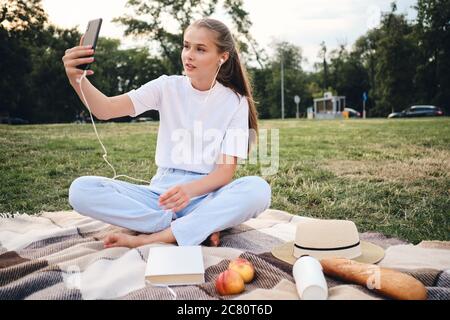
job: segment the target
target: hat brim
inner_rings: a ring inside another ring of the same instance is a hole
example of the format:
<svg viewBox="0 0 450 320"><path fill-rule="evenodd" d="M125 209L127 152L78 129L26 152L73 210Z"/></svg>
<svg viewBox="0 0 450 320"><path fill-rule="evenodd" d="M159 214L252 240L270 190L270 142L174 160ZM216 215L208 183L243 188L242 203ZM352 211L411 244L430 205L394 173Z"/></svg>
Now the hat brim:
<svg viewBox="0 0 450 320"><path fill-rule="evenodd" d="M350 260L352 260L363 263L375 264L382 260L384 256L384 249L372 243L365 241L360 241L362 254L358 257ZM278 259L288 263L292 265L296 262L297 258L293 255L294 243L293 241L284 244L280 246L276 247L271 251L272 255Z"/></svg>

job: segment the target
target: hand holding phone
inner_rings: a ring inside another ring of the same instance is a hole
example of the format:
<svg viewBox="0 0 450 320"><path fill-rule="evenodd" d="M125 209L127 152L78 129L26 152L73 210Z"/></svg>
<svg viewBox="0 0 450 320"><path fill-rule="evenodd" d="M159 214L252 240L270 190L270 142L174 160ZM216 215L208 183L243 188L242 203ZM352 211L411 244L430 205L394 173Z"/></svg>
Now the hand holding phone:
<svg viewBox="0 0 450 320"><path fill-rule="evenodd" d="M86 32L85 33L83 37L82 36L81 46L84 46L91 45L93 50L95 50L102 22L102 18L94 20L89 21ZM82 70L86 70L89 68L90 64L91 63L87 63L87 64L78 65L75 67ZM91 56L87 56L85 58L89 57Z"/></svg>

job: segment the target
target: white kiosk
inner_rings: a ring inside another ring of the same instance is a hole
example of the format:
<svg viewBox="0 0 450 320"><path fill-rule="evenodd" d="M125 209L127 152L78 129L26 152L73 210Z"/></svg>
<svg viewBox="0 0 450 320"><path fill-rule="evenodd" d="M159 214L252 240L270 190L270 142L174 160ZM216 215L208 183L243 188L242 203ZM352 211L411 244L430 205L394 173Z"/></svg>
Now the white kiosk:
<svg viewBox="0 0 450 320"><path fill-rule="evenodd" d="M326 92L323 98L314 99L314 119L342 119L343 117L342 113L346 105L346 96L335 96L330 92Z"/></svg>

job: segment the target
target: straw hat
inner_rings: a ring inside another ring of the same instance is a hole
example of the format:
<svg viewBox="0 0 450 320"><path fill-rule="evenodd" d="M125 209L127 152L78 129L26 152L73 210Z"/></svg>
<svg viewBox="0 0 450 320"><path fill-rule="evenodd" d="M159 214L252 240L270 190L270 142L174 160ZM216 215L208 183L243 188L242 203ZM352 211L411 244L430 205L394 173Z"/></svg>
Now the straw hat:
<svg viewBox="0 0 450 320"><path fill-rule="evenodd" d="M318 259L336 257L351 259L360 262L373 264L379 262L384 256L384 249L372 243L360 240L358 231L354 222L343 220L332 220L308 219L297 224L295 241L289 242L272 250L272 254L277 258L293 265L297 259L304 255L308 255Z"/></svg>

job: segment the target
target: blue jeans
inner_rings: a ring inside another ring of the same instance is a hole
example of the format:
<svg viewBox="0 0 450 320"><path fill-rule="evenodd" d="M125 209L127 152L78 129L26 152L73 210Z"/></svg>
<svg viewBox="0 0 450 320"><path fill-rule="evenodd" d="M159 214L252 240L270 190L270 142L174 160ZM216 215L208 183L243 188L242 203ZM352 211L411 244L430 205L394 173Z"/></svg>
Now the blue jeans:
<svg viewBox="0 0 450 320"><path fill-rule="evenodd" d="M158 168L157 172L151 180L150 185L140 185L98 176L82 176L73 181L69 190L69 202L73 209L79 213L107 223L144 233L154 233L170 227L179 245L198 245L214 232L230 228L256 216L271 206L271 187L263 178L256 176L248 176L239 178L212 192L191 199L188 205L179 212L166 211L158 205L159 196L173 186L186 183L203 178L206 174L170 168Z"/></svg>

